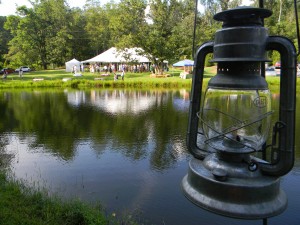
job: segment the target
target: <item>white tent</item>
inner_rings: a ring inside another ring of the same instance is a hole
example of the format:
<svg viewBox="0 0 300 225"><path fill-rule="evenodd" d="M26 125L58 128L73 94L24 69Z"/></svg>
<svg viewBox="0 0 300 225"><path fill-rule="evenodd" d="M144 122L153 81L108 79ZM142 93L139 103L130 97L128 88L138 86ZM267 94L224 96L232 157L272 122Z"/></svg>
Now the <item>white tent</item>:
<svg viewBox="0 0 300 225"><path fill-rule="evenodd" d="M67 72L72 72L73 67L76 65L78 72L80 69L81 62L75 59L75 58L65 63L66 71Z"/></svg>
<svg viewBox="0 0 300 225"><path fill-rule="evenodd" d="M105 63L114 63L129 62L133 62L133 61L141 63L147 63L151 61L147 58L148 57L142 55L144 51L140 48L132 48L126 49L122 51L118 51L114 46L106 51L90 59L81 62L84 63L102 62Z"/></svg>

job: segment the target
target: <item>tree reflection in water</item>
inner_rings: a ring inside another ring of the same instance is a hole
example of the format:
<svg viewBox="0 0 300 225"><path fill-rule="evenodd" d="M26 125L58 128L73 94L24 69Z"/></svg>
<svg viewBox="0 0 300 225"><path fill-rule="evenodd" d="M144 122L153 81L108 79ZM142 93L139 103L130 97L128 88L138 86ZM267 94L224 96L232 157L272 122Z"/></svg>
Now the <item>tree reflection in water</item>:
<svg viewBox="0 0 300 225"><path fill-rule="evenodd" d="M170 167L176 160L176 156L172 151L173 137L177 135L184 135L187 122L186 107L188 103L186 96L188 92L184 90L178 91L141 91L119 90L92 90L88 91L73 90L61 92L49 92L39 91L29 92L25 91L17 92L3 92L1 96L2 111L1 132L14 132L23 139L29 136L35 137L27 140L32 149L42 145L44 151L50 153L67 161L75 158L77 146L84 140L90 140L93 149L99 155L108 148L134 160L138 160L150 156L151 166L159 170ZM172 104L181 99L181 105Z"/></svg>

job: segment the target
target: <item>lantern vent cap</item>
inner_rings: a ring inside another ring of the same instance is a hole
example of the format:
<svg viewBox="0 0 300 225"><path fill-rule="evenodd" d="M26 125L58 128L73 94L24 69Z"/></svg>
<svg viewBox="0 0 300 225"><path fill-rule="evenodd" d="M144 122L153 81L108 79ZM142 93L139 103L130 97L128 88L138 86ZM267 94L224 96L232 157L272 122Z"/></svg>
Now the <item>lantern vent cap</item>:
<svg viewBox="0 0 300 225"><path fill-rule="evenodd" d="M214 19L218 21L223 21L223 27L234 26L242 26L246 24L248 25L246 26L253 25L263 25L263 20L261 19L269 17L272 15L272 11L271 11L267 9L244 6L242 6L236 8L223 11L214 15Z"/></svg>

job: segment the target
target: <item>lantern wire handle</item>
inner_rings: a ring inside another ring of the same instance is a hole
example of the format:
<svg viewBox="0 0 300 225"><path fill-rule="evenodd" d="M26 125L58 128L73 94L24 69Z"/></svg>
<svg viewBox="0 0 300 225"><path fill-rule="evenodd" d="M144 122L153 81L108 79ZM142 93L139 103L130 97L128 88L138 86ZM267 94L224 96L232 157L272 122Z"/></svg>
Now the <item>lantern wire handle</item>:
<svg viewBox="0 0 300 225"><path fill-rule="evenodd" d="M272 111L270 111L261 115L257 117L252 118L251 120L247 120L243 121L229 115L219 110L215 109L206 109L209 110L213 110L230 117L239 122L225 129L227 130L223 132L220 132L216 130L207 123L205 121L200 115L199 117L199 111L197 114L198 117L202 122L204 124L214 131L215 132L219 134L215 136L206 140L205 143L208 144L213 140L221 137L225 137L235 142L239 142L225 135L228 134L229 134L242 128L244 128L263 120L264 119L269 116L274 112ZM241 144L245 147L252 149L255 151L256 151L256 149L248 145L241 143L239 144Z"/></svg>

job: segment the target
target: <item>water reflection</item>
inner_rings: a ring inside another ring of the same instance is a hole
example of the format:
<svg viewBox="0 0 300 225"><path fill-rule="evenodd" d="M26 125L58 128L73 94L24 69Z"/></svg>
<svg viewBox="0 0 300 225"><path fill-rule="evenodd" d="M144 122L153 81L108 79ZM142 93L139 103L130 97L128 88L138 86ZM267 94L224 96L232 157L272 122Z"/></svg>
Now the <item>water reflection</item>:
<svg viewBox="0 0 300 225"><path fill-rule="evenodd" d="M107 91L109 90L99 91L92 90L89 94L85 91L65 92L67 96L68 102L70 104L77 107L81 105L88 105L93 106L101 110L111 114L117 115L121 114L128 113L138 114L149 109L157 103L157 93L153 92L130 91L116 90Z"/></svg>
<svg viewBox="0 0 300 225"><path fill-rule="evenodd" d="M88 141L93 149L99 156L106 149L119 152L135 160L141 159L150 154L153 168L168 168L176 159L173 154L171 140L175 134L164 131L180 130L180 135L186 126L186 113L177 113L176 108L181 107L188 104L188 100L184 99L174 109L172 99L180 99L181 94L189 93L184 90L171 92L155 91L132 91L116 90L66 91L62 93L28 92L4 92L1 99L2 109L4 109L2 117L2 132L12 131L23 138L34 137L26 140L31 149L42 146L44 152L51 152L55 155L65 160L73 159L81 142Z"/></svg>
<svg viewBox="0 0 300 225"><path fill-rule="evenodd" d="M0 125L1 151L14 156L9 162L16 178L21 178L32 184L37 184L47 187L51 193L57 193L66 198L77 197L89 202L102 202L108 211L115 211L119 212L141 210L145 219L149 220L149 224L195 225L208 224L261 224L261 221L244 221L229 219L209 213L193 205L183 197L180 187L181 179L186 173L190 156L186 151L185 143L189 100L189 91L183 90L168 91L98 90L66 90L56 92L36 91L0 92ZM296 224L300 217L297 213L300 198L297 190L299 173L300 152L297 151L296 163L292 172L283 178L283 188L288 192L289 204L288 210L279 217L278 221L272 219L270 224L281 224L288 221L292 224ZM300 113L297 113L297 134L299 134ZM295 145L299 148L300 138Z"/></svg>

